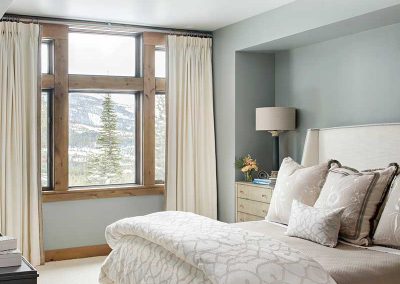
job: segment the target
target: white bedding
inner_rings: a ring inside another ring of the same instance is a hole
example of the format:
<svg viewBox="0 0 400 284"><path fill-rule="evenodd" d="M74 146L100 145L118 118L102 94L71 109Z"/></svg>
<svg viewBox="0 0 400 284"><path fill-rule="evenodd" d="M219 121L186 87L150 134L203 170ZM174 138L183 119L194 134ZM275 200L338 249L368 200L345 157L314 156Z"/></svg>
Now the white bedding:
<svg viewBox="0 0 400 284"><path fill-rule="evenodd" d="M331 248L303 239L285 236L286 226L265 221L255 221L253 222L247 222L232 224L232 226L236 226L246 230L262 233L285 243L293 248L297 249L321 264L322 266L338 284L399 284L400 274L400 256L393 250L385 249L386 252L378 251L376 247L369 248L350 245L340 242L337 247ZM385 248L380 247L381 251Z"/></svg>
<svg viewBox="0 0 400 284"><path fill-rule="evenodd" d="M300 283L308 284L317 283L336 283L326 271L313 259L279 241L270 238L263 234L245 230L235 226L190 213L178 212L160 212L144 216L129 218L118 221L106 228L106 240L113 250L101 268L100 283L233 283L289 283L293 284Z"/></svg>

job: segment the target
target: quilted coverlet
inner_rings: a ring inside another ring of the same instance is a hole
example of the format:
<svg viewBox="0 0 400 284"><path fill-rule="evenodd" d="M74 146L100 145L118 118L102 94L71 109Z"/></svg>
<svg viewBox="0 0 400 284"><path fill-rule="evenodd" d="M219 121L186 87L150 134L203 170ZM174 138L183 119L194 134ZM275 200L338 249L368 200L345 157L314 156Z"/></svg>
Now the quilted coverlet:
<svg viewBox="0 0 400 284"><path fill-rule="evenodd" d="M123 219L108 226L106 230L106 238L108 243L113 250L106 260L102 267L100 275L100 283L222 283L230 284L245 283L251 284L264 283L283 283L298 284L336 283L330 276L317 262L283 243L260 233L248 231L232 225L224 223L191 213L165 211L137 217Z"/></svg>

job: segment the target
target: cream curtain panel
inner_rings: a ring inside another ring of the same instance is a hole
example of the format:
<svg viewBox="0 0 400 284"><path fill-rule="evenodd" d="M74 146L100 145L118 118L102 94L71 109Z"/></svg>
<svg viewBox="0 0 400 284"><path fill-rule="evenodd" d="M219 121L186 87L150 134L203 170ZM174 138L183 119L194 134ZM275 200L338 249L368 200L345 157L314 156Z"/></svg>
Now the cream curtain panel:
<svg viewBox="0 0 400 284"><path fill-rule="evenodd" d="M217 215L217 197L216 174L215 142L213 104L212 65L212 40L208 38L201 38L178 36L168 36L168 105L167 118L168 122L167 139L167 177L166 181L167 197L166 203L167 210L175 210L192 212L216 219Z"/></svg>
<svg viewBox="0 0 400 284"><path fill-rule="evenodd" d="M0 150L0 231L4 234L16 237L18 241L18 245L23 254L27 258L35 265L40 264L40 229L39 206L40 170L38 166L38 133L37 90L39 29L39 25L5 22L0 22L0 131L1 135Z"/></svg>

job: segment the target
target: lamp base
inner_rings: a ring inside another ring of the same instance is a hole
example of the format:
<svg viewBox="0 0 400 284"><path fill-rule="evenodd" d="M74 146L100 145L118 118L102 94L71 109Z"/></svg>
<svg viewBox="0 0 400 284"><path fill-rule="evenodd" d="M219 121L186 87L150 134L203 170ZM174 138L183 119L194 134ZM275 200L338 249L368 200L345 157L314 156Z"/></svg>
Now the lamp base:
<svg viewBox="0 0 400 284"><path fill-rule="evenodd" d="M272 158L273 156L272 163L272 171L278 171L279 169L279 136L277 135L275 136L273 136L273 147Z"/></svg>

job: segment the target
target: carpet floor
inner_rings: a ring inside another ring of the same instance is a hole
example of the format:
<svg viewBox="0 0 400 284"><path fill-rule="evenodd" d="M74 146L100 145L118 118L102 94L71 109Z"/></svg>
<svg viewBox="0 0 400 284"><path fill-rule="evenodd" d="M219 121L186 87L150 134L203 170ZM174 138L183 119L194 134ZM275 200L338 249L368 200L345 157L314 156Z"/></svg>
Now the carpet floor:
<svg viewBox="0 0 400 284"><path fill-rule="evenodd" d="M38 283L39 284L93 284L98 283L98 279L100 271L101 266L106 257L100 256L102 257L95 257L80 259L50 262L42 266L38 266L37 269L39 274Z"/></svg>

